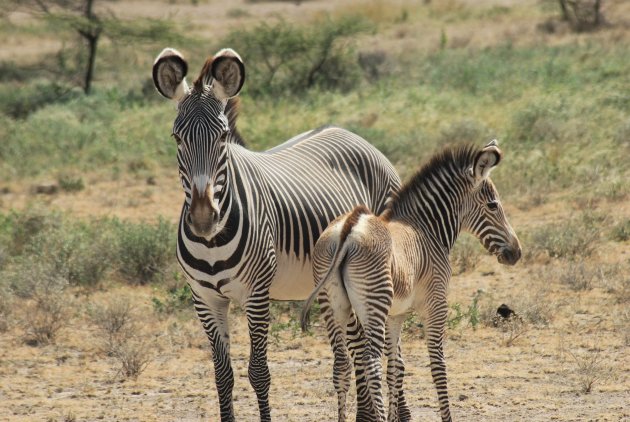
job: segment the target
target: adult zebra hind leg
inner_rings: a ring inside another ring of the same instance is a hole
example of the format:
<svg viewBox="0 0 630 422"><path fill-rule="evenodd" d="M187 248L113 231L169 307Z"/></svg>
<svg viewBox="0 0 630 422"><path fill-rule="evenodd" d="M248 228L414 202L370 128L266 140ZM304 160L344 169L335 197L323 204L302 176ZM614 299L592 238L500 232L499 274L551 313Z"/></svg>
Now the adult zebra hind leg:
<svg viewBox="0 0 630 422"><path fill-rule="evenodd" d="M229 300L213 292L202 300L195 294L193 289L193 300L195 309L210 342L215 372L215 380L219 401L221 422L233 422L235 421L232 397L232 393L234 385L234 378L230 358L230 346L228 320L228 316Z"/></svg>
<svg viewBox="0 0 630 422"><path fill-rule="evenodd" d="M248 300L245 308L248 322L248 326L250 338L250 356L248 372L249 380L257 396L261 422L267 422L271 420L269 401L269 394L271 379L267 361L267 354L268 332L270 317L270 305L268 292L253 294Z"/></svg>
<svg viewBox="0 0 630 422"><path fill-rule="evenodd" d="M411 414L405 399L403 390L404 366L404 362L402 357L400 337L402 326L406 315L394 316L387 319L386 334L387 376L389 404L388 422L407 422L411 421Z"/></svg>

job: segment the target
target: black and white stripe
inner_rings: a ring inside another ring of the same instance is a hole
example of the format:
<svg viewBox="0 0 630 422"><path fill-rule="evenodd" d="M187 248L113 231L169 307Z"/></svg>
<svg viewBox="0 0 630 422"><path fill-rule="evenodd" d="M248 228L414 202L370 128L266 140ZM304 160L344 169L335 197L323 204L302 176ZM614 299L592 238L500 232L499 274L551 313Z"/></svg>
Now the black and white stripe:
<svg viewBox="0 0 630 422"><path fill-rule="evenodd" d="M333 381L338 394L339 420L345 421L345 396L349 382L349 374L345 335L346 323L353 311L362 327L355 354L362 356L365 378L357 380L367 392L367 396L356 399L361 420L381 422L386 420L380 382L381 372L380 359L384 350L388 358L387 379L389 390L388 421L408 421L412 418L403 394L404 363L401 356L400 332L407 313L414 310L419 312L424 322L432 376L437 392L442 421L451 421L443 345L448 312L447 287L452 273L448 255L460 232L469 230L502 263L513 265L521 256L520 244L503 211L496 189L488 178L489 172L501 161L501 153L494 141L481 150L470 146L446 149L437 155L395 194L384 213L376 215L361 207L336 220L322 234L313 253L313 269L318 285L307 301L302 317L303 328L307 323L308 308L318 293L321 308L335 356Z"/></svg>
<svg viewBox="0 0 630 422"><path fill-rule="evenodd" d="M249 379L257 395L261 420L267 421L271 419L268 398L270 378L266 355L270 299L289 300L304 299L312 289L311 255L313 246L320 234L335 217L362 203L374 210L383 210L390 193L399 187L400 181L393 167L381 153L356 134L336 127L324 127L299 135L280 146L265 152L254 152L245 148L235 125L237 101L234 97L242 85L245 70L239 56L231 50L223 50L208 60L193 87L189 88L184 78L187 70L183 57L175 50L165 49L154 63L154 82L163 95L178 101L178 114L173 127L173 134L178 143L178 161L181 180L186 196L179 223L177 257L192 289L195 308L212 345L215 375L222 421L233 421L235 417L232 400L234 377L230 362L228 306L232 299L243 307L247 316L251 345ZM356 320L349 322L351 332L357 332Z"/></svg>

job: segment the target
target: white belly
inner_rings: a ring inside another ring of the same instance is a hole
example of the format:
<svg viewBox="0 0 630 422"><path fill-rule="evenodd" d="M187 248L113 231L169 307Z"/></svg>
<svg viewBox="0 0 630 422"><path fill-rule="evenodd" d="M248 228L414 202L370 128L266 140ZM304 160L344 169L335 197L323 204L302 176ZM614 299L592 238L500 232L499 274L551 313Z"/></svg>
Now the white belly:
<svg viewBox="0 0 630 422"><path fill-rule="evenodd" d="M312 274L311 260L300 261L292 255L286 255L282 254L277 256L277 272L273 282L270 288L270 298L276 300L303 300L307 298L314 288L314 282Z"/></svg>

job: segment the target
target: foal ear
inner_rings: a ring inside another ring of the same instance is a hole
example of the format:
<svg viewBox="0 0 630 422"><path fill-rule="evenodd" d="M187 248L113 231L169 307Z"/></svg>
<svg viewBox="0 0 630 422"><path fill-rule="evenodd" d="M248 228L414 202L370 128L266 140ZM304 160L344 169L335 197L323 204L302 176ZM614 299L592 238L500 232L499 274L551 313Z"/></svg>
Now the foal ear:
<svg viewBox="0 0 630 422"><path fill-rule="evenodd" d="M188 86L185 79L188 69L187 63L181 54L177 50L170 48L165 48L157 57L153 66L153 80L156 88L164 97L178 101L188 92Z"/></svg>
<svg viewBox="0 0 630 422"><path fill-rule="evenodd" d="M221 50L213 57L210 69L210 72L213 80L212 84L215 95L221 100L225 100L235 96L239 93L243 85L245 78L245 68L242 60L238 54L232 49L227 48Z"/></svg>
<svg viewBox="0 0 630 422"><path fill-rule="evenodd" d="M502 153L498 146L496 139L488 144L478 153L473 166L473 176L476 184L480 182L488 177L492 169L500 163L502 157Z"/></svg>

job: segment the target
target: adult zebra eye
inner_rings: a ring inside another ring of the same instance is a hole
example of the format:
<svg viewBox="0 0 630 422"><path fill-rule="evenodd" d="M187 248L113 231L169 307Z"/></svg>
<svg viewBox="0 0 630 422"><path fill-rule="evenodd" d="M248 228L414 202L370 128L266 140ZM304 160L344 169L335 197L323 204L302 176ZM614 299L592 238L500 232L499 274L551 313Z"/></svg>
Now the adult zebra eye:
<svg viewBox="0 0 630 422"><path fill-rule="evenodd" d="M493 201L487 204L488 208L492 211L496 211L498 209L498 205L497 202Z"/></svg>
<svg viewBox="0 0 630 422"><path fill-rule="evenodd" d="M179 137L179 136L173 133L172 136L175 140L178 147L179 146L181 145L182 141Z"/></svg>

